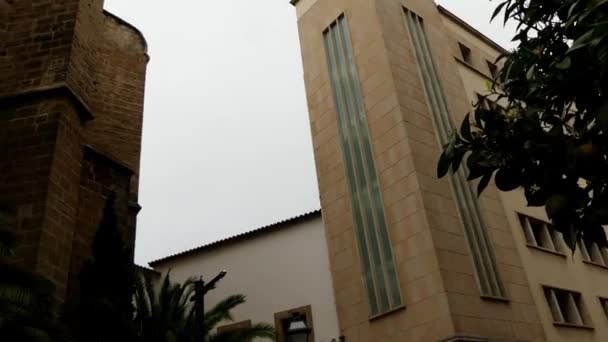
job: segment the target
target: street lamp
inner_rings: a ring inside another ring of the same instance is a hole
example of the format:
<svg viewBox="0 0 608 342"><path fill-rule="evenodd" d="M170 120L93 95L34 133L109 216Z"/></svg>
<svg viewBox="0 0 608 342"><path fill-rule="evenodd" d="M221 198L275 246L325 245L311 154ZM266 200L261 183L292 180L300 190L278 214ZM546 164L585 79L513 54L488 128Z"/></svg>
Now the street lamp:
<svg viewBox="0 0 608 342"><path fill-rule="evenodd" d="M305 319L303 315L294 314L288 325L287 330L285 331L287 338L287 342L308 342L309 336L312 330L307 325Z"/></svg>
<svg viewBox="0 0 608 342"><path fill-rule="evenodd" d="M227 273L224 269L214 278L210 281L206 283L201 276L198 280L194 282L195 288L194 294L191 299L194 303L194 307L195 319L198 329L195 329L195 335L194 337L195 341L201 341L204 337L205 332L204 319L204 297L207 292L215 288L216 283L224 277Z"/></svg>

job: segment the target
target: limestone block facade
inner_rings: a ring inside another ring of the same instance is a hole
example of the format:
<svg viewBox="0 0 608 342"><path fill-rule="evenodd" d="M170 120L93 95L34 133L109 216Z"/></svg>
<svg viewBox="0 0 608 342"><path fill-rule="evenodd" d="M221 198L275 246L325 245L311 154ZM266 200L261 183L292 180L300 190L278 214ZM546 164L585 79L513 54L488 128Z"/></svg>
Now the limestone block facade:
<svg viewBox="0 0 608 342"><path fill-rule="evenodd" d="M519 192L504 194L491 185L478 199L461 174L437 180L436 167L442 145L453 128L460 123L499 66L494 63L502 48L431 0L292 0L297 15L307 97L317 173L340 329L347 341L601 341L608 340L605 297L608 293L608 253L588 245L584 256L566 257L540 210L527 208ZM391 288L397 282L398 293Z"/></svg>

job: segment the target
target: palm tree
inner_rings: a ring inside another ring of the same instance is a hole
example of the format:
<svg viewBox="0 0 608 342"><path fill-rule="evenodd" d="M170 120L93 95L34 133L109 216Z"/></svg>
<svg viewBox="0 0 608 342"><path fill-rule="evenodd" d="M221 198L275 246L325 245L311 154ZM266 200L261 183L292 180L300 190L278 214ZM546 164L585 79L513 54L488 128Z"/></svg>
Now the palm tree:
<svg viewBox="0 0 608 342"><path fill-rule="evenodd" d="M151 342L196 342L193 338L196 327L194 317L194 311L190 300L194 292L194 278L189 279L182 284L171 282L168 272L157 287L150 277L138 276L136 283L135 300L136 312L134 322L140 341ZM275 330L268 324L257 324L244 328L237 328L228 331L214 332L217 325L221 322L227 320L233 320L231 310L245 302L245 295L233 295L222 300L204 315L205 329L205 335L202 342L242 342L249 341L253 338L264 338L273 339Z"/></svg>
<svg viewBox="0 0 608 342"><path fill-rule="evenodd" d="M0 341L51 342L68 341L65 331L57 321L53 311L54 297L54 288L51 282L42 277L22 269L13 263L9 258L13 255L16 244L16 240L13 230L14 215L7 205L0 205Z"/></svg>

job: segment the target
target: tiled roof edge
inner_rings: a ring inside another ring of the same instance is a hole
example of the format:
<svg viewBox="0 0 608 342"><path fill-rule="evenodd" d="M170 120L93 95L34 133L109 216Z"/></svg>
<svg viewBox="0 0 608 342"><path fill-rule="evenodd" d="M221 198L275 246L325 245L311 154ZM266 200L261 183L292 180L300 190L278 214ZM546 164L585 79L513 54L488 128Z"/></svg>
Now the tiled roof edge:
<svg viewBox="0 0 608 342"><path fill-rule="evenodd" d="M226 244L236 242L262 234L279 229L287 224L298 223L312 218L321 216L321 210L317 209L294 217L279 221L275 223L252 230L236 235L213 242L165 257L149 262L150 267L153 267L167 261L186 256L214 248L222 246Z"/></svg>

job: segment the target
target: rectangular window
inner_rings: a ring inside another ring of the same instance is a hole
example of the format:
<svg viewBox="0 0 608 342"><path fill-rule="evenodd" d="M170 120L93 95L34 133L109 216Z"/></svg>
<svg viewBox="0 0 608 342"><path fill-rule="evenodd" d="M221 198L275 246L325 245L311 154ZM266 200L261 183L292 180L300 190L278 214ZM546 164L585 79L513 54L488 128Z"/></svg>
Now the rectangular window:
<svg viewBox="0 0 608 342"><path fill-rule="evenodd" d="M590 326L590 320L584 306L582 299L581 294L577 292L549 287L544 287L544 293L553 317L554 323L577 326Z"/></svg>
<svg viewBox="0 0 608 342"><path fill-rule="evenodd" d="M392 310L402 305L399 286L381 195L379 182L373 156L366 115L345 15L342 15L326 29L323 34L329 73L337 115L340 142L346 173L346 178L350 194L352 212L366 290L372 316Z"/></svg>
<svg viewBox="0 0 608 342"><path fill-rule="evenodd" d="M456 205L463 222L465 235L482 297L486 298L505 299L506 293L496 266L496 260L477 201L477 197L466 179L465 173L462 169L452 175L450 183ZM439 144L443 146L448 143L454 128L449 110L449 105L443 91L439 76L432 57L432 53L422 18L408 10L404 8L405 22L408 29L412 46L419 69L420 74L432 117L433 124L438 137Z"/></svg>
<svg viewBox="0 0 608 342"><path fill-rule="evenodd" d="M551 224L520 214L519 217L520 221L528 246L559 253L564 253L563 239L560 232L556 231Z"/></svg>
<svg viewBox="0 0 608 342"><path fill-rule="evenodd" d="M486 61L491 76L494 78L497 76L498 71L498 67L493 63L489 61Z"/></svg>
<svg viewBox="0 0 608 342"><path fill-rule="evenodd" d="M471 49L463 44L462 43L458 43L461 54L462 59L466 62L470 64L472 64L472 56Z"/></svg>
<svg viewBox="0 0 608 342"><path fill-rule="evenodd" d="M582 239L578 244L583 260L587 262L603 266L608 267L608 248L600 246L595 242Z"/></svg>

